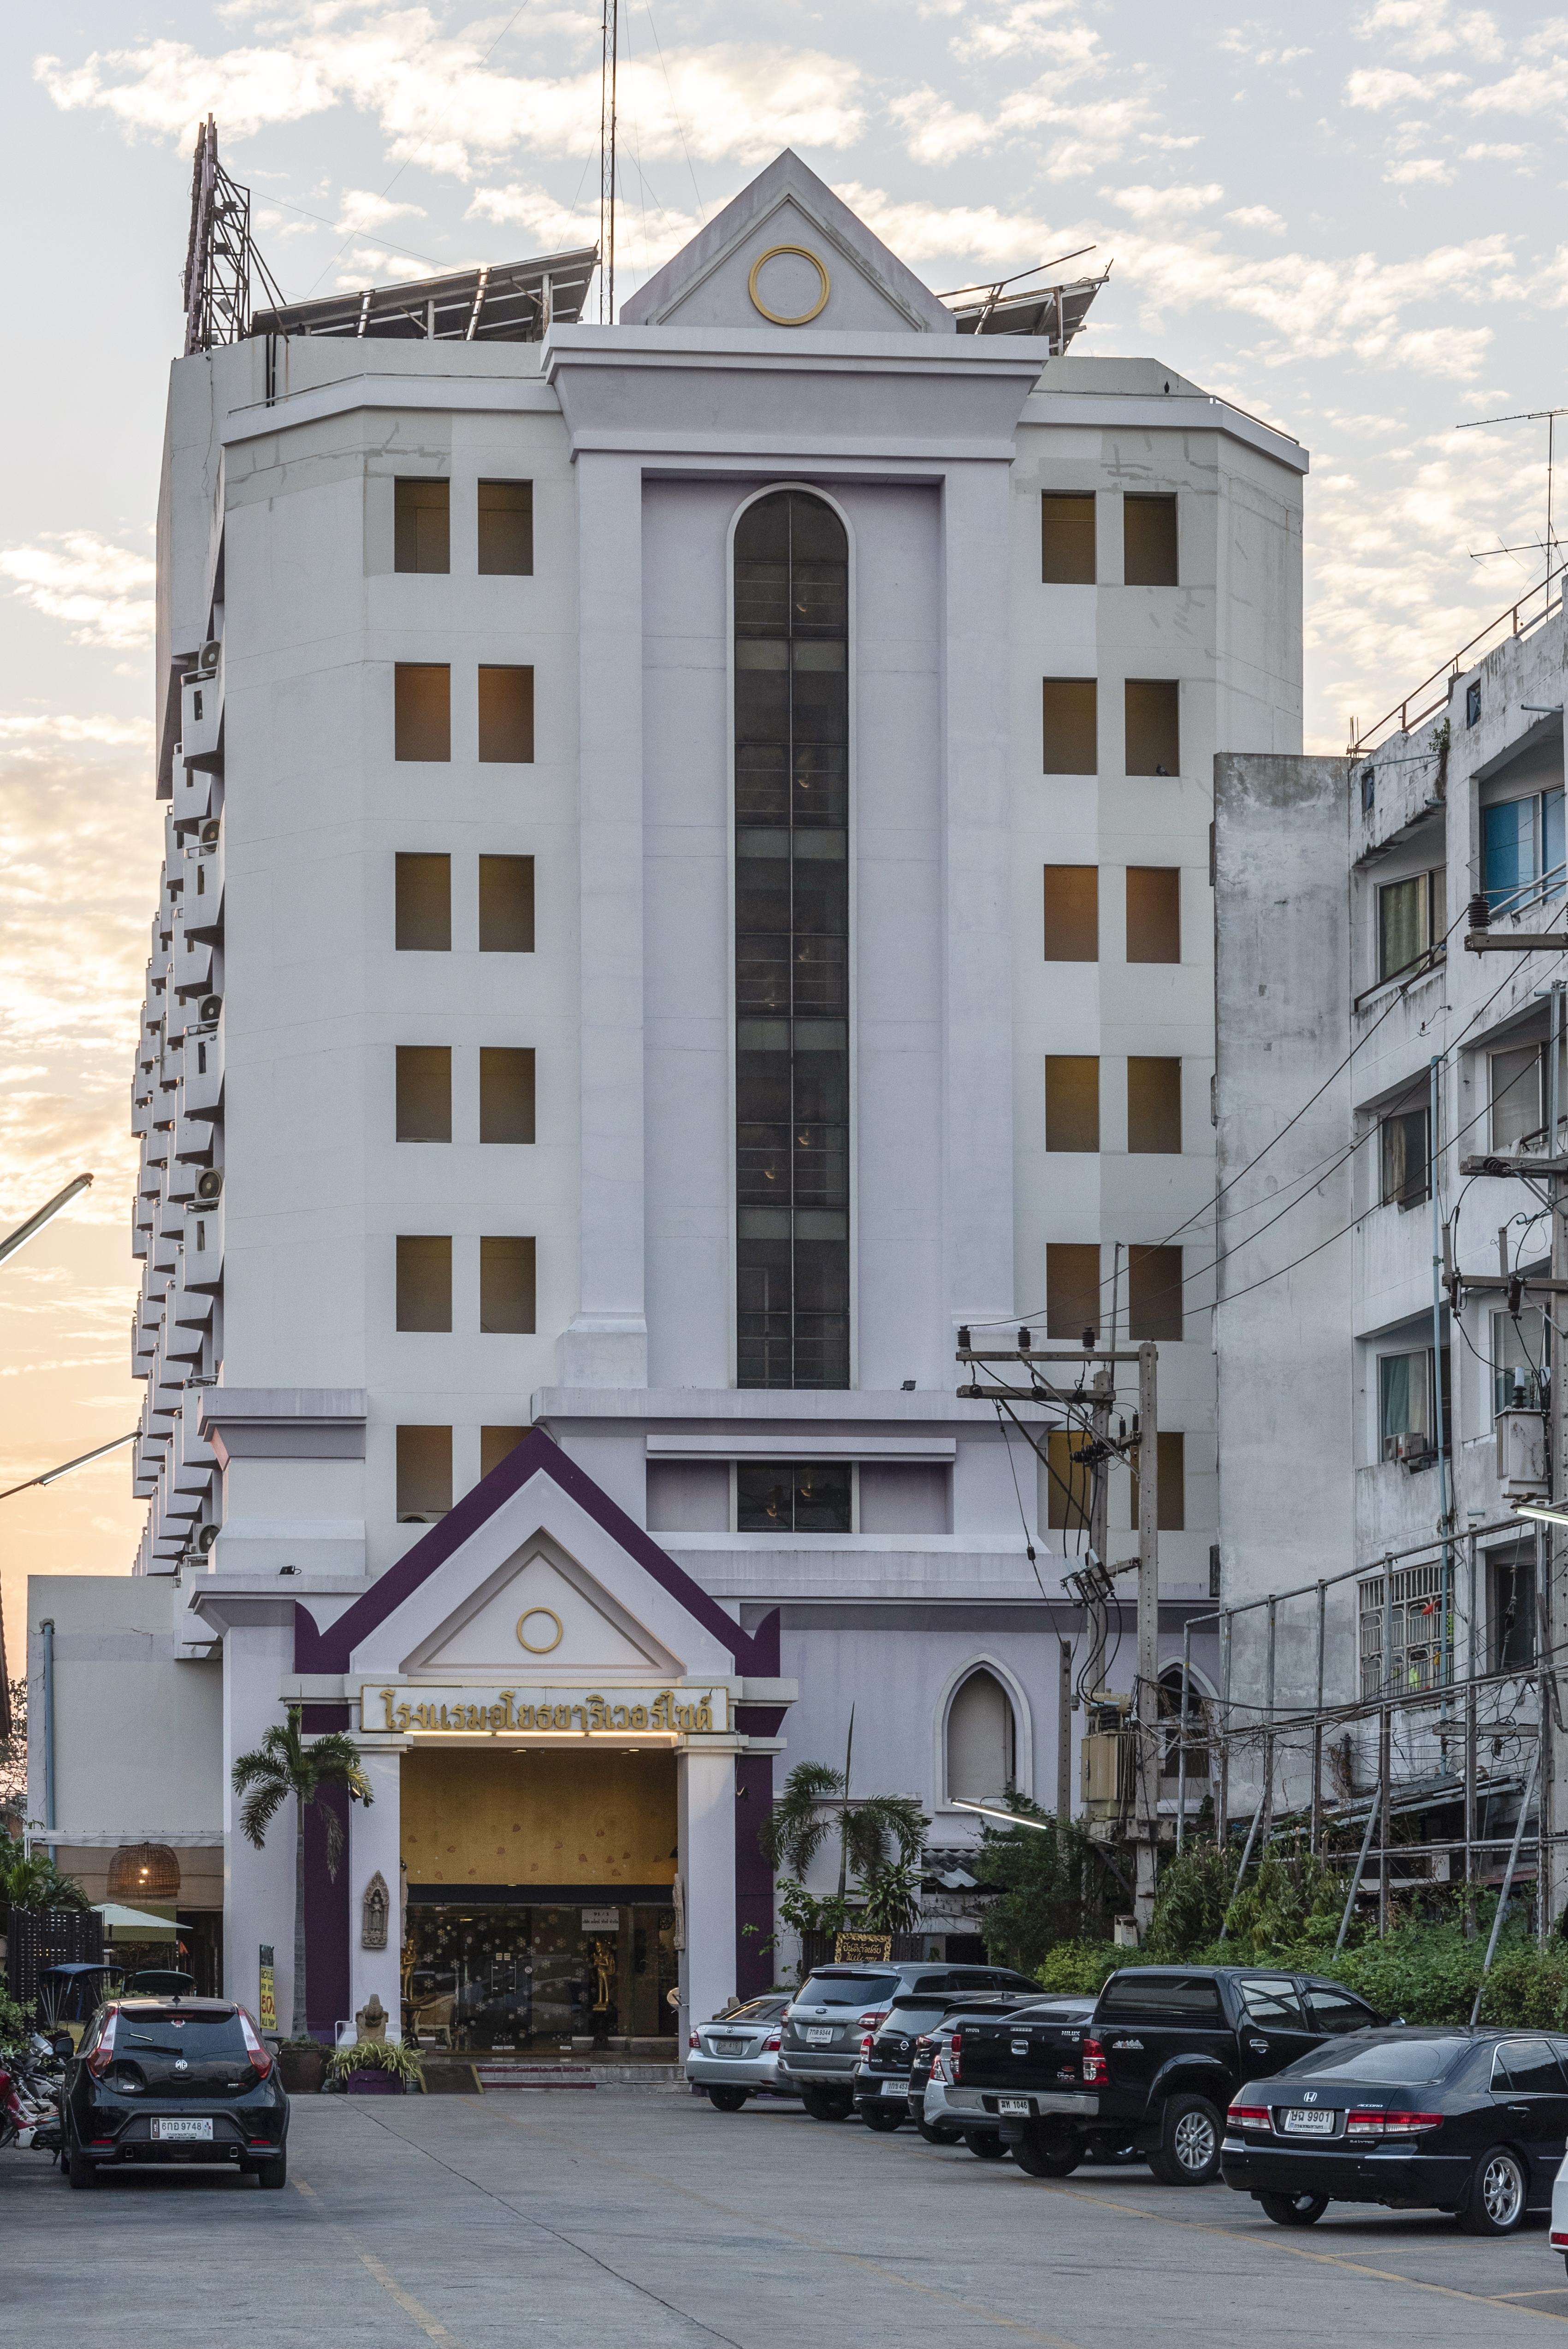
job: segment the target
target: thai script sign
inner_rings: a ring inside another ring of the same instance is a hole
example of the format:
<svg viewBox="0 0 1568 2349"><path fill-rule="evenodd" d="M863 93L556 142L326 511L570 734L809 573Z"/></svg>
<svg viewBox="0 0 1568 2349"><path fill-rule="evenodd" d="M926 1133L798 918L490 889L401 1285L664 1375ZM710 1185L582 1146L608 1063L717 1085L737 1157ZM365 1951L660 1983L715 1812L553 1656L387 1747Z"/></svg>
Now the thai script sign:
<svg viewBox="0 0 1568 2349"><path fill-rule="evenodd" d="M730 1729L728 1693L724 1688L622 1688L595 1692L577 1688L439 1686L404 1683L362 1689L361 1729L412 1735L473 1734L490 1735L547 1734L593 1738L645 1734L669 1736L725 1733Z"/></svg>

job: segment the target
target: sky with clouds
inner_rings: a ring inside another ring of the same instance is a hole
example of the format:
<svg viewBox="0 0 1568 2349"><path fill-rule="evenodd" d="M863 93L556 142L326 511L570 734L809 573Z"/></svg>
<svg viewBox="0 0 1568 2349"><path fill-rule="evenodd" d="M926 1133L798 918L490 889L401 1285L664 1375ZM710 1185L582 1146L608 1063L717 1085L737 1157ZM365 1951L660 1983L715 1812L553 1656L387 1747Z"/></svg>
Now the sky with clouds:
<svg viewBox="0 0 1568 2349"><path fill-rule="evenodd" d="M1114 264L1081 351L1150 353L1296 434L1313 451L1306 497L1308 747L1335 750L1542 575L1545 427L1457 432L1460 422L1554 401L1568 306L1568 16L1414 0L1243 13L1139 0L843 0L831 11L779 0L622 0L622 297L788 142L938 292L1093 244L1081 268ZM211 109L231 172L253 188L257 243L290 298L592 242L597 223L599 14L535 0L489 13L337 0L153 7L21 4L0 21L0 181L10 233L9 360L0 388L12 458L0 482L0 1229L87 1166L95 1189L0 1274L0 1485L130 1427L140 1395L123 1370L129 1314L128 1080L160 839L150 778L152 537L167 365L177 348L194 123ZM139 1526L122 1456L7 1506L0 1579L15 1649L26 1572L121 1567Z"/></svg>

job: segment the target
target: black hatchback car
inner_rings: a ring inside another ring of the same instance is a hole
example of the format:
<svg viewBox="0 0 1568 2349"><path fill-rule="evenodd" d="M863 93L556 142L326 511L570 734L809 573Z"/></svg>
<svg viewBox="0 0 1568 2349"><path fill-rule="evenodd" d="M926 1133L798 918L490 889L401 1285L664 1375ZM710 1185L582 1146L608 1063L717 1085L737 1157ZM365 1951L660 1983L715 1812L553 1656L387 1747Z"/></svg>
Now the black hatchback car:
<svg viewBox="0 0 1568 2349"><path fill-rule="evenodd" d="M103 2168L147 2162L221 2164L275 2189L285 2186L289 2105L274 2059L244 2009L222 2000L131 1998L107 2002L98 2010L70 2065L62 2110L61 2165L73 2188L89 2187Z"/></svg>
<svg viewBox="0 0 1568 2349"><path fill-rule="evenodd" d="M1270 2078L1243 2085L1229 2109L1221 2166L1226 2184L1253 2195L1271 2219L1284 2226L1311 2226L1333 2199L1448 2210L1478 2235L1506 2235L1522 2223L1529 2210L1550 2208L1553 2185L1568 2141L1568 2039L1535 2033L1457 2026L1362 2032L1324 2045Z"/></svg>

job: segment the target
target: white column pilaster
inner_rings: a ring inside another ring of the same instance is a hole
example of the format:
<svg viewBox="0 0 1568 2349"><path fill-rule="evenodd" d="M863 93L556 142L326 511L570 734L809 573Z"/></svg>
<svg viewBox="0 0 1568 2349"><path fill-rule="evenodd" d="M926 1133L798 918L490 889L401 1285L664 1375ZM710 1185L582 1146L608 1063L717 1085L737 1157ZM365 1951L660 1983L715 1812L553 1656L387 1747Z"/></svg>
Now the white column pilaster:
<svg viewBox="0 0 1568 2349"><path fill-rule="evenodd" d="M376 1992L387 2014L387 2040L401 2039L399 1867L401 1751L361 1747L361 1759L374 1795L370 1805L350 1804L348 1868L351 2014L357 2013ZM362 1947L364 1899L366 1888L378 1871L387 1884L389 1906L386 1949L368 1951Z"/></svg>
<svg viewBox="0 0 1568 2349"><path fill-rule="evenodd" d="M682 1751L677 1756L679 1870L684 1882L686 1946L680 1955L681 2035L676 2053L684 2054L686 2031L693 2020L705 2020L720 2012L736 1992L735 1772L733 1752L696 1749Z"/></svg>
<svg viewBox="0 0 1568 2349"><path fill-rule="evenodd" d="M223 1834L224 1854L223 1982L224 1992L258 2014L260 1945L271 1944L274 1952L274 1986L278 2029L286 2037L293 2014L296 1812L292 1798L282 1805L269 1825L263 1847L258 1851L245 1837L239 1824L243 1797L235 1793L231 1776L235 1757L256 1747L267 1729L284 1724L286 1715L278 1692L294 1668L294 1608L291 1600L268 1609L277 1619L230 1621L223 1634Z"/></svg>

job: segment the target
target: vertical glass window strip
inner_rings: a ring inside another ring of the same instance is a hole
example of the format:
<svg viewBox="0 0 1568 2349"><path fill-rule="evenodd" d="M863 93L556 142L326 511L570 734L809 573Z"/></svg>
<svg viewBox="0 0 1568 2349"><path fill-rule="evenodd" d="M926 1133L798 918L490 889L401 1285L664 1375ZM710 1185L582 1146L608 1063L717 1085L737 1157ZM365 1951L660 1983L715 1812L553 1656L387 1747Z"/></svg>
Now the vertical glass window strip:
<svg viewBox="0 0 1568 2349"><path fill-rule="evenodd" d="M744 1388L846 1388L850 1380L849 1252L848 682L847 536L830 508L807 493L785 490L757 502L740 520L735 544L735 661L738 1269L738 1383Z"/></svg>

